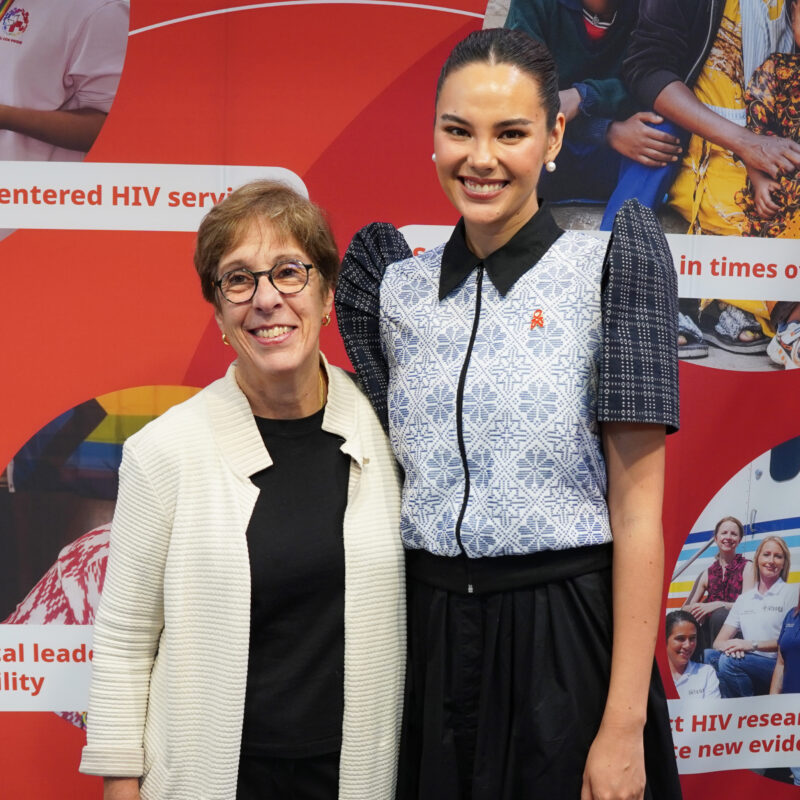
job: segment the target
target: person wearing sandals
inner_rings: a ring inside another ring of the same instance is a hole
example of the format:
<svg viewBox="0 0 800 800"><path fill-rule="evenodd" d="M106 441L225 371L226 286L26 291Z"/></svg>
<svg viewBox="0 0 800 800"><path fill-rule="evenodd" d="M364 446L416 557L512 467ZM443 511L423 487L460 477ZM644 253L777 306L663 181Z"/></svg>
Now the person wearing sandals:
<svg viewBox="0 0 800 800"><path fill-rule="evenodd" d="M198 233L195 261L204 298L211 304L224 341L238 356L223 377L144 427L125 442L105 582L94 626L94 659L82 772L104 776L104 800L394 800L405 659L404 554L398 537L400 488L396 462L373 410L350 376L327 363L319 349L320 328L329 322L340 256L322 211L283 183L256 181L235 190L205 216ZM172 292L169 281L157 290Z"/></svg>
<svg viewBox="0 0 800 800"><path fill-rule="evenodd" d="M743 538L744 530L741 522L736 517L728 516L719 520L714 529L714 541L718 549L713 561L699 576L685 602L683 607L696 621L698 628L697 642L700 660L705 649L711 646L725 621L734 602L741 594L753 588L755 581L752 570L746 568L753 563L736 551Z"/></svg>
<svg viewBox="0 0 800 800"><path fill-rule="evenodd" d="M498 800L526 797L679 799L680 791L663 688L653 662L663 580L661 521L665 430L678 427L676 275L669 250L653 213L634 201L622 207L608 243L582 232L563 232L536 194L541 168L552 171L564 131L555 65L545 46L519 30L489 29L473 33L456 45L442 68L437 89L434 130L435 167L442 189L462 217L447 243L413 257L401 234L389 223L373 223L357 233L345 257L336 300L340 329L349 355L389 435L404 472L401 531L407 550L409 605L409 666L398 798Z"/></svg>

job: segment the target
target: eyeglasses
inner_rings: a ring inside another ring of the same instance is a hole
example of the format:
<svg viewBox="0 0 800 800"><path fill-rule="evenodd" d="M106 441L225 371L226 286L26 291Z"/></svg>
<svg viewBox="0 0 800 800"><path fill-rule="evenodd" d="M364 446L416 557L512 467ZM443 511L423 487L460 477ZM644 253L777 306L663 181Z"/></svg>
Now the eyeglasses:
<svg viewBox="0 0 800 800"><path fill-rule="evenodd" d="M237 268L226 273L214 282L214 286L219 289L224 299L233 304L242 304L251 301L257 289L259 278L266 276L274 288L282 295L290 295L299 293L305 288L309 281L309 272L313 265L303 263L299 261L290 260L277 263L269 270L254 272L245 268Z"/></svg>

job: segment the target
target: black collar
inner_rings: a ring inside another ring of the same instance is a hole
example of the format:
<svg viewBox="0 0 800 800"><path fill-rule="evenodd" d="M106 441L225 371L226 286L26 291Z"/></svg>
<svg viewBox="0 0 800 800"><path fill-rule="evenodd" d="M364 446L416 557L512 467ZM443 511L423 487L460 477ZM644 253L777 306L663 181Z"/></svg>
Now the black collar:
<svg viewBox="0 0 800 800"><path fill-rule="evenodd" d="M542 204L532 218L504 245L483 259L472 253L467 246L463 218L459 220L443 251L439 287L439 299L441 300L460 284L482 262L490 279L500 294L504 296L518 279L534 265L564 232L557 224L546 204Z"/></svg>

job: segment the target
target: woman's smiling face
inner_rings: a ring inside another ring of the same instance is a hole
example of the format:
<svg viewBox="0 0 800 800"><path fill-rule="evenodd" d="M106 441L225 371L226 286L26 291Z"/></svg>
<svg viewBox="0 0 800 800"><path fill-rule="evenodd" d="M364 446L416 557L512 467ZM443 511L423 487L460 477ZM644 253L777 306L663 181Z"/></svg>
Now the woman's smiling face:
<svg viewBox="0 0 800 800"><path fill-rule="evenodd" d="M781 575L783 571L785 562L785 554L776 540L766 540L759 552L758 557L758 567L760 579L770 584L777 580Z"/></svg>
<svg viewBox="0 0 800 800"><path fill-rule="evenodd" d="M720 552L733 553L737 548L741 540L741 536L739 528L737 524L729 519L720 524L715 535L715 540Z"/></svg>
<svg viewBox="0 0 800 800"><path fill-rule="evenodd" d="M252 300L239 305L233 304L220 297L215 315L218 324L238 356L237 378L246 394L267 382L317 374L319 359L319 335L323 316L331 312L333 291L325 287L317 270L311 268L307 286L298 294L286 295L280 294L265 276L260 277ZM232 270L243 267L255 273L271 269L277 262L292 259L308 264L310 259L294 239L278 239L269 221L255 220L244 232L235 245L220 260L217 272L217 278Z"/></svg>
<svg viewBox="0 0 800 800"><path fill-rule="evenodd" d="M437 174L444 192L464 218L468 243L489 238L499 247L510 239L538 210L536 189L542 166L558 154L563 134L563 115L559 115L556 125L550 130L547 125L547 112L541 101L539 85L529 74L512 65L475 62L462 67L449 75L442 86L437 105L434 138Z"/></svg>
<svg viewBox="0 0 800 800"><path fill-rule="evenodd" d="M695 624L687 621L681 621L674 625L667 640L667 655L674 669L681 673L685 670L696 648L697 638L697 628Z"/></svg>

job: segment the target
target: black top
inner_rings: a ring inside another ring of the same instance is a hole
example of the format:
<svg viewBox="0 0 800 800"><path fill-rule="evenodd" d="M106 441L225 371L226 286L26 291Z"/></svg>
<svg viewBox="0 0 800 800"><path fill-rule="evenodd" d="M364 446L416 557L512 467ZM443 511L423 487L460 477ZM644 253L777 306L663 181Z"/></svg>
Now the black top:
<svg viewBox="0 0 800 800"><path fill-rule="evenodd" d="M340 449L342 438L322 430L323 410L310 417L293 420L255 419L274 464L251 478L260 491L247 531L251 568L251 625L249 661L242 740L243 754L298 758L337 752L341 745L344 659L344 567L343 522L346 507L350 460Z"/></svg>
<svg viewBox="0 0 800 800"><path fill-rule="evenodd" d="M479 263L483 263L490 280L501 295L505 296L516 281L541 259L563 232L555 221L546 205L540 205L536 213L506 244L482 259L470 251L466 241L463 217L459 220L443 251L439 286L439 300L443 299L469 275L473 272Z"/></svg>

